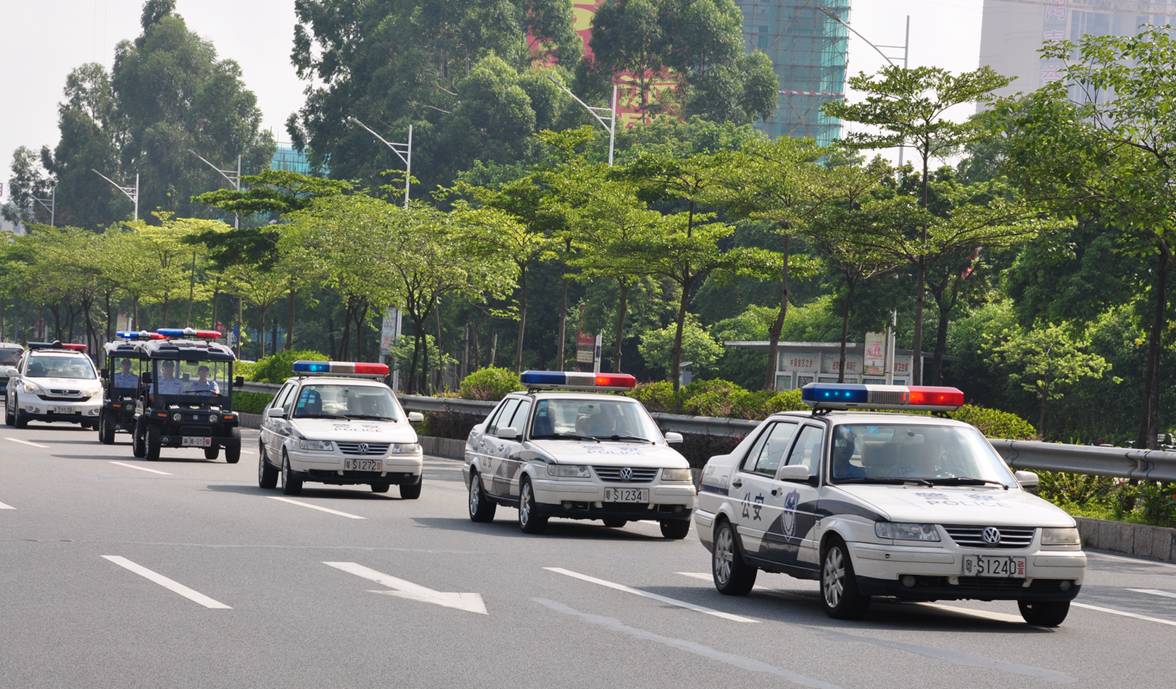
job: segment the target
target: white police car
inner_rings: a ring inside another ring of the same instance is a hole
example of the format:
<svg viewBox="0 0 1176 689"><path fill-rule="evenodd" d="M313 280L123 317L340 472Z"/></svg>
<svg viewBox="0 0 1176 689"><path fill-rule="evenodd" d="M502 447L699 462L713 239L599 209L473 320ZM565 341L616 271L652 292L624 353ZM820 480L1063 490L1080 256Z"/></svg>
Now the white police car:
<svg viewBox="0 0 1176 689"><path fill-rule="evenodd" d="M280 477L283 492L288 495L300 494L305 481L339 485L369 484L373 492L386 492L392 484L398 484L402 499L418 499L422 488L423 457L416 433L410 423L423 419L418 412L405 414L389 387L380 380L388 374L388 366L383 363L299 361L292 366L296 376L287 380L264 411L259 438L258 485L263 488L275 488Z"/></svg>
<svg viewBox="0 0 1176 689"><path fill-rule="evenodd" d="M93 363L86 354L86 344L29 342L28 350L9 374L5 400L5 420L8 425L24 428L30 420L77 423L85 427L96 429L103 400L102 386Z"/></svg>
<svg viewBox="0 0 1176 689"><path fill-rule="evenodd" d="M1024 620L1040 627L1061 624L1080 589L1087 563L1073 519L1059 508L1024 490L1037 484L1036 474L1012 471L978 430L962 422L936 416L856 412L861 408L948 411L963 404L963 393L954 388L829 384L805 385L802 396L814 411L775 414L763 422L729 454L712 457L704 468L695 524L702 543L711 551L713 580L720 593L740 595L750 592L759 569L820 581L822 605L832 617L853 618L863 615L873 595L920 601L943 599L1017 600Z"/></svg>
<svg viewBox="0 0 1176 689"><path fill-rule="evenodd" d="M529 392L511 394L503 399L483 422L472 428L466 443L463 473L469 493L468 512L474 522L491 521L499 504L518 508L518 523L525 533L542 533L550 517L603 520L607 527L620 527L633 520L656 520L664 537L679 540L687 535L696 493L687 461L668 445L683 440L678 433L662 434L641 403L631 398L599 393L603 391L632 389L636 380L628 374L527 371L519 377Z"/></svg>

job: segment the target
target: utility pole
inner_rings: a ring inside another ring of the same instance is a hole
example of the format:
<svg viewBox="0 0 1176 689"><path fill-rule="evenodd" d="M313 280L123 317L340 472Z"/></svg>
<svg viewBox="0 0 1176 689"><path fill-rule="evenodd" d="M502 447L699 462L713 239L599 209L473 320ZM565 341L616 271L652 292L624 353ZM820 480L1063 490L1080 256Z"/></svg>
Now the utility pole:
<svg viewBox="0 0 1176 689"><path fill-rule="evenodd" d="M93 172L113 186L131 201L134 205L133 220L137 221L139 218L139 202L140 194L139 189L140 177L138 172L135 176L135 183L133 187L119 185L111 179L94 169L92 169Z"/></svg>
<svg viewBox="0 0 1176 689"><path fill-rule="evenodd" d="M408 130L408 137L406 142L390 142L365 124L353 116L349 116L348 120L364 129L395 153L396 155L406 166L405 177L404 205L405 209L409 206L410 193L413 127L410 123Z"/></svg>
<svg viewBox="0 0 1176 689"><path fill-rule="evenodd" d="M242 159L240 155L237 158L237 164L235 172L232 170L224 170L215 165L194 150L189 149L190 152L228 181L238 193L241 189L241 163ZM235 212L234 229L239 229L239 213Z"/></svg>
<svg viewBox="0 0 1176 689"><path fill-rule="evenodd" d="M615 83L612 87L611 102L609 107L590 106L559 81L548 74L549 79L590 113L589 114L609 133L608 166L613 166L614 156L617 113L618 88Z"/></svg>
<svg viewBox="0 0 1176 689"><path fill-rule="evenodd" d="M40 198L32 195L30 198L50 213L50 225L55 228L55 208L56 186L55 184L48 199Z"/></svg>

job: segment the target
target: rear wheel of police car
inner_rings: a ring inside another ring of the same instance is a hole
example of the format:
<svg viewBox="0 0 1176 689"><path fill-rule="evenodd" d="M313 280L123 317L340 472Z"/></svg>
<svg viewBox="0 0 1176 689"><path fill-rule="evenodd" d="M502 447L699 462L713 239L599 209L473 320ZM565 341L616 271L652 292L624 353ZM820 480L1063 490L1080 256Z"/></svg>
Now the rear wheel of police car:
<svg viewBox="0 0 1176 689"><path fill-rule="evenodd" d="M662 520L660 523L660 529L664 538L671 540L680 540L684 538L688 535L690 524L689 520Z"/></svg>
<svg viewBox="0 0 1176 689"><path fill-rule="evenodd" d="M752 590L758 572L757 568L746 563L743 558L733 526L727 519L720 519L715 528L714 541L712 549L712 576L715 587L721 593L727 595L746 595Z"/></svg>
<svg viewBox="0 0 1176 689"><path fill-rule="evenodd" d="M98 432L100 444L110 445L114 443L115 429L111 418L108 412L103 411L100 416Z"/></svg>
<svg viewBox="0 0 1176 689"><path fill-rule="evenodd" d="M268 459L264 444L259 443L258 472L258 484L260 488L267 489L272 489L276 487L279 473L278 469L271 465Z"/></svg>
<svg viewBox="0 0 1176 689"><path fill-rule="evenodd" d="M1043 627L1057 627L1064 621L1068 614L1071 602L1065 601L1018 601L1018 606L1024 620L1031 625Z"/></svg>
<svg viewBox="0 0 1176 689"><path fill-rule="evenodd" d="M832 617L840 619L858 619L864 615L869 606L870 598L862 594L858 588L855 575L847 546L838 538L831 538L826 544L822 554L821 579L821 599L826 612Z"/></svg>
<svg viewBox="0 0 1176 689"><path fill-rule="evenodd" d="M479 522L489 522L494 520L497 504L486 496L482 488L481 480L476 471L470 471L470 479L468 501L468 510L470 521Z"/></svg>
<svg viewBox="0 0 1176 689"><path fill-rule="evenodd" d="M302 477L291 470L288 457L283 450L283 457L280 478L281 478L282 492L286 495L297 495L301 494L303 486L303 481Z"/></svg>
<svg viewBox="0 0 1176 689"><path fill-rule="evenodd" d="M548 516L542 512L542 509L537 502L529 479L524 477L520 485L520 497L518 511L518 519L521 530L526 533L537 534L544 532L548 521Z"/></svg>
<svg viewBox="0 0 1176 689"><path fill-rule="evenodd" d="M134 457L139 458L143 458L146 453L146 447L145 436L146 432L143 423L137 423L132 433L132 452Z"/></svg>
<svg viewBox="0 0 1176 689"><path fill-rule="evenodd" d="M604 526L610 528L621 528L627 525L628 520L624 519L614 518L607 518L603 520Z"/></svg>
<svg viewBox="0 0 1176 689"><path fill-rule="evenodd" d="M235 464L239 462L241 453L241 441L239 429L233 428L230 432L230 440L224 444L225 455L225 459L228 464Z"/></svg>
<svg viewBox="0 0 1176 689"><path fill-rule="evenodd" d="M148 425L146 432L145 447L145 458L150 461L154 461L159 459L161 446L161 427L154 425Z"/></svg>
<svg viewBox="0 0 1176 689"><path fill-rule="evenodd" d="M19 407L19 401L14 398L13 403L14 407L13 412L13 426L17 428L26 428L28 424L28 420L26 416Z"/></svg>

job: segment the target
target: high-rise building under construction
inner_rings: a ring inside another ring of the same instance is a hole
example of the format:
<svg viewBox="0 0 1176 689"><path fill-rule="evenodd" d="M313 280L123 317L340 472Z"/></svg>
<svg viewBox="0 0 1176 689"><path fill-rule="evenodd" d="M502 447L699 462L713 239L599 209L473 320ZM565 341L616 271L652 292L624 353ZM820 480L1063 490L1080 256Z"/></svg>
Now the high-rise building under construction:
<svg viewBox="0 0 1176 689"><path fill-rule="evenodd" d="M801 136L815 138L819 144L827 144L838 138L841 128L840 120L821 113L822 103L845 98L848 40L849 0L735 0L743 11L745 44L749 50L763 50L772 61L780 86L777 109L773 117L758 126L770 136Z"/></svg>

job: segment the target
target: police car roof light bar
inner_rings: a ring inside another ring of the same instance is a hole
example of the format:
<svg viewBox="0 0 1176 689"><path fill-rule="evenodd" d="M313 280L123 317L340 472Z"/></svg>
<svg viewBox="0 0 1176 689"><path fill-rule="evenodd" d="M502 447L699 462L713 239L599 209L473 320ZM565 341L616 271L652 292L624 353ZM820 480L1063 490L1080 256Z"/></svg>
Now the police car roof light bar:
<svg viewBox="0 0 1176 689"><path fill-rule="evenodd" d="M809 383L802 388L802 401L816 411L852 409L890 409L940 411L953 411L964 404L964 393L955 387L822 383Z"/></svg>
<svg viewBox="0 0 1176 689"><path fill-rule="evenodd" d="M534 371L527 370L520 375L520 381L530 389L554 388L596 390L628 390L634 388L636 384L636 378L630 374L616 373L596 373L586 372Z"/></svg>
<svg viewBox="0 0 1176 689"><path fill-rule="evenodd" d="M118 339L130 341L147 340L163 340L167 338L164 335L154 332L142 330L140 331L117 331L115 334Z"/></svg>
<svg viewBox="0 0 1176 689"><path fill-rule="evenodd" d="M155 332L167 338L188 338L207 339L214 340L219 339L223 336L219 331L211 330L199 330L191 328L158 328Z"/></svg>
<svg viewBox="0 0 1176 689"><path fill-rule="evenodd" d="M352 362L299 360L295 362L292 367L295 374L301 376L319 375L374 378L382 378L388 375L389 369L388 364L372 362Z"/></svg>
<svg viewBox="0 0 1176 689"><path fill-rule="evenodd" d="M80 343L63 343L59 341L54 341L50 342L28 342L26 347L30 350L35 350L50 349L83 352L87 352L87 345Z"/></svg>

